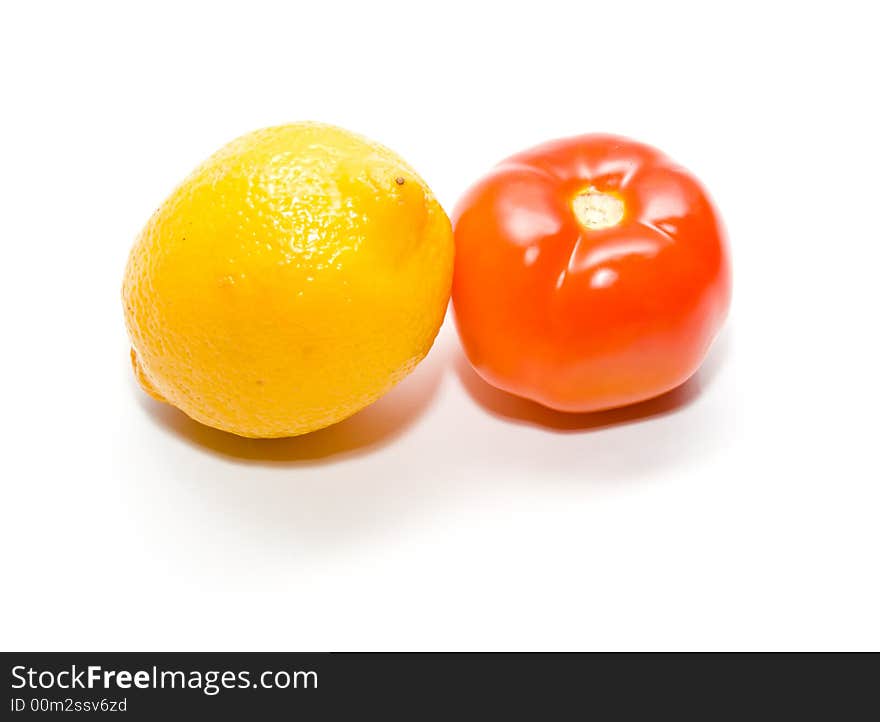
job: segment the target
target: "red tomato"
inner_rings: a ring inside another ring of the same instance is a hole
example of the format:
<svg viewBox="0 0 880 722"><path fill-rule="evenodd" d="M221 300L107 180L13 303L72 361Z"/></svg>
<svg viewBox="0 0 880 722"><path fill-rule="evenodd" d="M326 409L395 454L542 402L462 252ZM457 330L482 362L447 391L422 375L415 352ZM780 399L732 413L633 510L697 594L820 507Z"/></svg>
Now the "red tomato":
<svg viewBox="0 0 880 722"><path fill-rule="evenodd" d="M453 214L456 249L453 298L456 321L465 351L476 371L493 386L562 411L581 412L621 406L657 396L683 383L699 368L727 313L731 291L730 268L723 225L705 190L695 178L656 149L624 138L606 135L585 135L550 142L507 158L463 195Z"/></svg>

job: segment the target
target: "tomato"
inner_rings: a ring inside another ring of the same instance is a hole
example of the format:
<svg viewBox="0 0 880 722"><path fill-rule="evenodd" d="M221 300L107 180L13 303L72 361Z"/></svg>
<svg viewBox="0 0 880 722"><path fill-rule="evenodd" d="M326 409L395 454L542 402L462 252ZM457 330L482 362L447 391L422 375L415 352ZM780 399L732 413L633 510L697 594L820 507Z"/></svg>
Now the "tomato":
<svg viewBox="0 0 880 722"><path fill-rule="evenodd" d="M453 212L456 253L453 287L454 316L465 352L476 371L491 385L561 411L586 412L621 406L657 396L683 383L698 369L727 314L731 290L730 267L723 224L706 191L693 176L656 149L621 137L591 134L549 142L506 159L465 193Z"/></svg>

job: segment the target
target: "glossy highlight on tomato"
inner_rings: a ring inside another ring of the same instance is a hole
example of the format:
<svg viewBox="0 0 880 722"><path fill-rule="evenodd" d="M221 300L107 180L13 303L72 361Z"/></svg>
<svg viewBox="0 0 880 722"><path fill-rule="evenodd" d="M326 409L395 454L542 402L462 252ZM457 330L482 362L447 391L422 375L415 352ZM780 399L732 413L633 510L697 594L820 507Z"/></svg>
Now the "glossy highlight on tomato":
<svg viewBox="0 0 880 722"><path fill-rule="evenodd" d="M477 372L491 385L561 411L586 412L626 405L657 396L683 383L698 369L727 314L731 291L730 267L723 224L705 189L690 173L650 146L612 135L591 134L552 141L507 158L465 193L452 213L456 247L453 298L455 319L466 355Z"/></svg>

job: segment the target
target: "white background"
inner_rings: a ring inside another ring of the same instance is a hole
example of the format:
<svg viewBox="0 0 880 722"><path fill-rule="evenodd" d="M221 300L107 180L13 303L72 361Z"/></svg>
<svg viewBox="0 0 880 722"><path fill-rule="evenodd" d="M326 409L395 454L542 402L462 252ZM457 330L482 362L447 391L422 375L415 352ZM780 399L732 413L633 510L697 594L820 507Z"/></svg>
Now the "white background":
<svg viewBox="0 0 880 722"><path fill-rule="evenodd" d="M530 3L210 3L5 3L0 14L0 239L2 243L2 578L0 644L4 649L880 649L877 284L880 262L877 79L880 57L870 3L702 3L542 2ZM126 252L151 211L195 165L227 141L257 127L303 119L326 120L365 134L393 147L425 176L447 209L474 179L511 152L557 136L598 130L626 134L662 148L704 179L727 221L734 260L734 301L730 320L699 375L671 398L586 419L542 412L484 386L468 371L449 321L426 362L390 395L347 422L308 437L274 442L246 441L209 430L146 398L132 380L119 294Z"/></svg>

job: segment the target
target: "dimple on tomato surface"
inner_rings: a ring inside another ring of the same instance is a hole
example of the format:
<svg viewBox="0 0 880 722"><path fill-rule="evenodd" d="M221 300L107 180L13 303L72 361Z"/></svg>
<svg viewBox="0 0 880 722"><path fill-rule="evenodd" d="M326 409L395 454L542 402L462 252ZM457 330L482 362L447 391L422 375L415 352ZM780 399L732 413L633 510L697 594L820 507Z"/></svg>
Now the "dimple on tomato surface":
<svg viewBox="0 0 880 722"><path fill-rule="evenodd" d="M617 136L591 134L553 141L507 158L465 193L452 213L456 247L453 298L455 318L465 352L476 371L491 385L562 411L586 412L626 405L657 396L685 382L698 368L727 315L731 291L730 267L723 224L705 189L689 172L652 147Z"/></svg>

